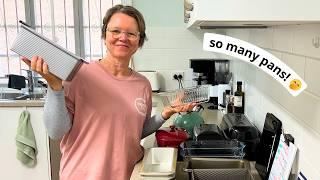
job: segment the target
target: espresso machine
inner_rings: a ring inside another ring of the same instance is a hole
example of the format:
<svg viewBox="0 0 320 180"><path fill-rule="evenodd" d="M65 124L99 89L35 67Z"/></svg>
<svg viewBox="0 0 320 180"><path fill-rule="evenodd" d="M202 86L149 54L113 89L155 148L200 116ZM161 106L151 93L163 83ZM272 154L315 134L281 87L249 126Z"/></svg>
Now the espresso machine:
<svg viewBox="0 0 320 180"><path fill-rule="evenodd" d="M232 79L232 75L229 71L229 60L225 59L190 59L190 66L193 70L193 80L195 85L200 85L207 84L211 85L210 88L210 93L209 91L210 98L209 103L210 103L214 104L208 108L210 109L218 109L219 105L223 105L224 104L223 100L224 100L223 96L226 89L231 90L230 81Z"/></svg>

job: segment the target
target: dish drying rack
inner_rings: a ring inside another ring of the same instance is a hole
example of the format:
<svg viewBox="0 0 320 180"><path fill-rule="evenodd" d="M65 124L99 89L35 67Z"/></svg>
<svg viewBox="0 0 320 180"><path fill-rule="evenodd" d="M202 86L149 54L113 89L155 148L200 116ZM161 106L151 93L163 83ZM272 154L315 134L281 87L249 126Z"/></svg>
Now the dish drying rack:
<svg viewBox="0 0 320 180"><path fill-rule="evenodd" d="M180 89L171 91L164 92L159 94L162 98L164 105L169 105L173 107L181 105L188 103L193 103L191 102L199 103L203 103L208 102L210 98L209 95L209 85L202 85L194 87Z"/></svg>

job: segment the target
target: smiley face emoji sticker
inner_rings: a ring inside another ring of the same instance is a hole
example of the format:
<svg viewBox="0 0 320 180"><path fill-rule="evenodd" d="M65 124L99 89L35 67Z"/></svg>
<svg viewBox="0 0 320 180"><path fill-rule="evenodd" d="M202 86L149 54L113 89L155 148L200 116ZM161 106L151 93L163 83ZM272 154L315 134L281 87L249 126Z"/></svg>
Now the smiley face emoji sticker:
<svg viewBox="0 0 320 180"><path fill-rule="evenodd" d="M295 90L295 91L300 89L302 85L301 81L298 79L293 79L290 83L289 88L293 90Z"/></svg>

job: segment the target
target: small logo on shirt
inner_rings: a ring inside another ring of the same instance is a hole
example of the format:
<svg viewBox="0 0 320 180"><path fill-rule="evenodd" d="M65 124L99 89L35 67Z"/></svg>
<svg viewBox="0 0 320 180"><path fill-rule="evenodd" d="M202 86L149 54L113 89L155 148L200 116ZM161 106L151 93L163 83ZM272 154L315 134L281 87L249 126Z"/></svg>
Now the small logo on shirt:
<svg viewBox="0 0 320 180"><path fill-rule="evenodd" d="M143 116L146 116L147 110L146 101L142 98L137 98L135 101L135 106L137 110L137 112Z"/></svg>

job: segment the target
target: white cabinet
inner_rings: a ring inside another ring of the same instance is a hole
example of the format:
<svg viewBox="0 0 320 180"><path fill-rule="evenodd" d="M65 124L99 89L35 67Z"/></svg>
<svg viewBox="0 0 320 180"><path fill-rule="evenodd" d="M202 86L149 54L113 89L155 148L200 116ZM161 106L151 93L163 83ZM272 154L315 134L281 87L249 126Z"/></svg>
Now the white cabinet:
<svg viewBox="0 0 320 180"><path fill-rule="evenodd" d="M49 145L49 141L43 122L43 107L28 107L26 108L30 113L30 118L34 132L38 151L37 158L37 165L33 168L28 168L21 163L16 157L16 147L15 140L16 132L18 125L20 114L25 108L26 107L0 107L0 124L1 122L0 131L0 154L1 158L0 169L0 180L21 180L25 179L40 180L51 180L50 160Z"/></svg>
<svg viewBox="0 0 320 180"><path fill-rule="evenodd" d="M246 27L282 25L309 23L320 23L320 14L318 8L320 5L320 0L314 0L303 1L295 0L283 0L279 1L275 0L264 0L260 1L244 0L193 0L192 4L194 8L190 11L184 12L189 14L188 27L205 29L205 28L228 27L238 27L236 26ZM188 3L185 1L185 8Z"/></svg>

